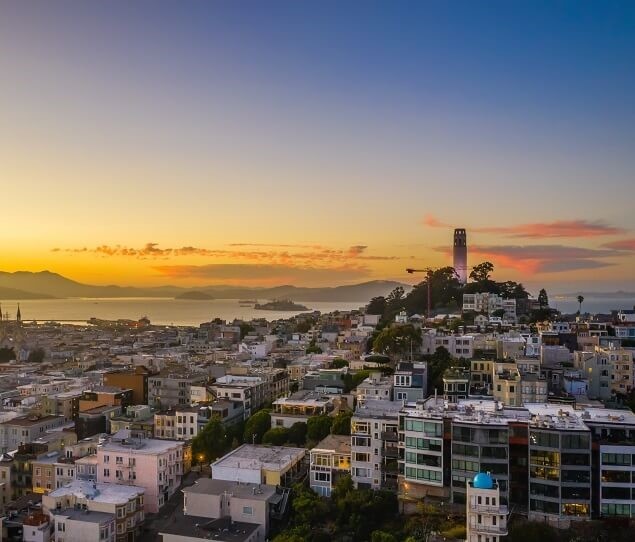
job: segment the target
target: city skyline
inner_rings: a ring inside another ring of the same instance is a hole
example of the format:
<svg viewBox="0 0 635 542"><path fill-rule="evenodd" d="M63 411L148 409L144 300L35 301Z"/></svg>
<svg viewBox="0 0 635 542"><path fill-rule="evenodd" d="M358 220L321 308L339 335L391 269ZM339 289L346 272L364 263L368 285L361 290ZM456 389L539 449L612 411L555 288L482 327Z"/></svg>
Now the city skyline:
<svg viewBox="0 0 635 542"><path fill-rule="evenodd" d="M399 10L384 2L319 3L191 2L186 10L167 2L100 3L70 2L5 2L0 10L0 68L8 84L0 87L0 175L3 191L0 272L50 270L81 282L96 284L196 286L210 284L326 286L382 279L416 282L404 269L452 265L452 230L465 227L469 237L468 267L488 259L496 265L495 277L564 292L582 288L607 291L635 288L635 216L632 212L635 128L633 115L635 36L635 6L617 2L579 4L493 3L486 9L469 2L405 4Z"/></svg>

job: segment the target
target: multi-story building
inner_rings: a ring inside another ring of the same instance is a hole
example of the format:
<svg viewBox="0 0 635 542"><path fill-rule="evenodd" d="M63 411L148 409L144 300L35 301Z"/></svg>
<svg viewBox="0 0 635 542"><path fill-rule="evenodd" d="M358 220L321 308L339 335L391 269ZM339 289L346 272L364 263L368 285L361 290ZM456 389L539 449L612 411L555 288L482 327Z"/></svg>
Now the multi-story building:
<svg viewBox="0 0 635 542"><path fill-rule="evenodd" d="M492 392L494 399L500 401L507 406L522 406L522 393L521 376L519 370L514 362L495 362L493 367Z"/></svg>
<svg viewBox="0 0 635 542"><path fill-rule="evenodd" d="M300 390L289 397L277 399L273 404L273 409L271 413L271 421L272 427L285 427L290 428L294 423L301 422L306 423L310 417L328 414L334 411L335 407L332 397L306 390Z"/></svg>
<svg viewBox="0 0 635 542"><path fill-rule="evenodd" d="M500 538L508 534L507 526L508 506L501 503L500 490L497 481L488 473L481 472L477 474L467 484L466 515L467 519L466 528L466 542L499 542Z"/></svg>
<svg viewBox="0 0 635 542"><path fill-rule="evenodd" d="M207 375L200 373L194 373L186 374L167 371L163 371L157 375L152 375L148 377L148 404L152 407L158 409L164 409L187 406L190 405L191 386L204 384L207 380Z"/></svg>
<svg viewBox="0 0 635 542"><path fill-rule="evenodd" d="M251 376L244 376L226 375L219 378L211 386L211 388L218 398L222 398L239 401L243 403L244 413L245 419L262 406L266 399L269 386L261 377Z"/></svg>
<svg viewBox="0 0 635 542"><path fill-rule="evenodd" d="M132 431L136 433L142 432L148 438L152 438L154 434L154 413L148 405L142 404L127 407L123 413L110 419L110 430L113 434L123 429Z"/></svg>
<svg viewBox="0 0 635 542"><path fill-rule="evenodd" d="M83 510L70 508L51 511L51 513L55 527L55 541L60 542L115 542L115 515L101 512L95 512L87 513Z"/></svg>
<svg viewBox="0 0 635 542"><path fill-rule="evenodd" d="M131 437L129 431L122 430L100 447L97 452L97 482L102 483L113 483L143 487L145 491L145 510L150 513L156 513L179 488L183 472L184 452L182 442Z"/></svg>
<svg viewBox="0 0 635 542"><path fill-rule="evenodd" d="M401 401L412 402L424 399L427 395L427 362L410 362L400 361L393 375L393 393L395 401Z"/></svg>
<svg viewBox="0 0 635 542"><path fill-rule="evenodd" d="M392 377L388 376L382 376L382 372L373 372L357 386L356 395L358 401L375 400L379 400L392 401L393 381Z"/></svg>
<svg viewBox="0 0 635 542"><path fill-rule="evenodd" d="M51 416L36 417L38 416L22 416L0 423L0 450L3 453L17 449L21 444L26 444L31 443L43 435L49 430L61 427L66 423L63 416Z"/></svg>
<svg viewBox="0 0 635 542"><path fill-rule="evenodd" d="M136 539L140 534L141 528L145 519L144 510L144 491L142 487L109 483L105 484L79 480L75 480L66 485L59 488L42 497L42 508L44 512L54 514L65 509L76 509L91 512L99 512L112 515L115 519L115 525L114 532L117 542L125 542Z"/></svg>
<svg viewBox="0 0 635 542"><path fill-rule="evenodd" d="M531 406L533 416L529 423L529 519L552 523L560 527L568 527L571 521L583 520L591 518L591 432L579 416L571 415L569 410L559 410L549 407Z"/></svg>
<svg viewBox="0 0 635 542"><path fill-rule="evenodd" d="M45 494L70 482L75 479L75 467L73 459L67 458L63 452L50 452L32 462L32 474L33 492Z"/></svg>
<svg viewBox="0 0 635 542"><path fill-rule="evenodd" d="M435 329L422 334L421 354L430 355L435 353L439 347L444 347L454 358L472 359L474 356L474 337L471 335L446 335L438 333Z"/></svg>
<svg viewBox="0 0 635 542"><path fill-rule="evenodd" d="M398 415L403 403L398 401L368 400L358 406L351 420L351 476L356 487L378 489L396 489L397 485L398 463Z"/></svg>
<svg viewBox="0 0 635 542"><path fill-rule="evenodd" d="M445 371L443 375L444 395L444 399L450 403L455 403L461 400L467 399L470 376L469 370L464 369L457 367L451 367Z"/></svg>
<svg viewBox="0 0 635 542"><path fill-rule="evenodd" d="M314 447L310 452L310 473L309 480L311 489L320 495L326 497L330 497L332 490L340 476L350 474L351 470L351 439L349 436L337 435L329 435Z"/></svg>
<svg viewBox="0 0 635 542"><path fill-rule="evenodd" d="M136 366L134 370L126 371L116 371L103 374L104 385L123 388L132 390L132 400L133 404L140 405L148 403L148 379L150 372L143 366Z"/></svg>

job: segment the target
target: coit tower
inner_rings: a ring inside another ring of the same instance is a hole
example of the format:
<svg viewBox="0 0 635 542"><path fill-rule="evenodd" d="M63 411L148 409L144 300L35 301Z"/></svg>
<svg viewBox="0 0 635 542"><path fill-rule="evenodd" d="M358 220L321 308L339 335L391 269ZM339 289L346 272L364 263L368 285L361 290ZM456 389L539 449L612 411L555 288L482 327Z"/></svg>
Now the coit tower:
<svg viewBox="0 0 635 542"><path fill-rule="evenodd" d="M466 230L461 228L454 229L453 265L454 269L458 275L459 281L462 285L467 283L467 243Z"/></svg>

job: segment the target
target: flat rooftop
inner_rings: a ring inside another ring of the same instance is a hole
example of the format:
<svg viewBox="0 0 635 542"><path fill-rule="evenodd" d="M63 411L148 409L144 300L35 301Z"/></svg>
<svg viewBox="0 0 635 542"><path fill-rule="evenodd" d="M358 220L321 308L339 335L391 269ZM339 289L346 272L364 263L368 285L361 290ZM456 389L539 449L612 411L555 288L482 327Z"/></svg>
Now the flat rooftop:
<svg viewBox="0 0 635 542"><path fill-rule="evenodd" d="M189 493L209 495L219 495L225 492L230 493L233 497L269 501L276 493L276 486L261 484L251 484L241 483L233 481L219 480L207 478L199 478L194 484L183 489L183 493Z"/></svg>
<svg viewBox="0 0 635 542"><path fill-rule="evenodd" d="M257 524L238 522L234 522L229 518L212 519L195 516L184 516L177 522L160 531L160 534L166 534L203 540L207 539L219 542L243 542L250 539L260 526Z"/></svg>
<svg viewBox="0 0 635 542"><path fill-rule="evenodd" d="M99 450L111 452L131 452L135 454L151 454L162 453L178 447L183 447L183 442L169 440L165 440L141 438L133 438L129 436L121 440L114 438L100 446ZM120 433L127 430L121 430L116 435Z"/></svg>
<svg viewBox="0 0 635 542"><path fill-rule="evenodd" d="M403 407L403 401L389 401L374 399L370 399L365 401L357 407L354 413L354 418L386 418L397 419L399 412Z"/></svg>
<svg viewBox="0 0 635 542"><path fill-rule="evenodd" d="M76 479L68 484L56 489L49 493L48 497L60 498L69 495L73 495L77 498L82 499L89 499L92 501L113 504L122 504L136 497L145 493L145 489L137 486L105 483L98 483Z"/></svg>
<svg viewBox="0 0 635 542"><path fill-rule="evenodd" d="M351 436L335 435L331 434L318 443L311 451L334 451L340 454L351 454Z"/></svg>
<svg viewBox="0 0 635 542"><path fill-rule="evenodd" d="M291 465L301 460L305 455L307 450L303 448L243 444L235 450L229 453L212 464L212 467L256 469L262 469L275 471L282 470Z"/></svg>
<svg viewBox="0 0 635 542"><path fill-rule="evenodd" d="M75 509L73 508L69 508L62 510L50 510L56 516L62 516L74 521L78 521L90 523L104 524L115 520L115 515L108 513Z"/></svg>

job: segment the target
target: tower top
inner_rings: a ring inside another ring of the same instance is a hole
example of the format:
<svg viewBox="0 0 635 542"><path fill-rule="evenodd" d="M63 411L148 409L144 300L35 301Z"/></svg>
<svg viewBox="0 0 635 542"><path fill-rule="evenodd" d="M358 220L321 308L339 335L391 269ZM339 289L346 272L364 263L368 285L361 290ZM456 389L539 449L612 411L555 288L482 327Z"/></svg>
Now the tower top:
<svg viewBox="0 0 635 542"><path fill-rule="evenodd" d="M16 316L16 320L17 322L21 322L21 315L20 306L18 302L18 304Z"/></svg>
<svg viewBox="0 0 635 542"><path fill-rule="evenodd" d="M462 247L467 246L467 239L466 230L463 228L458 228L454 230L454 245L455 247L459 246Z"/></svg>

